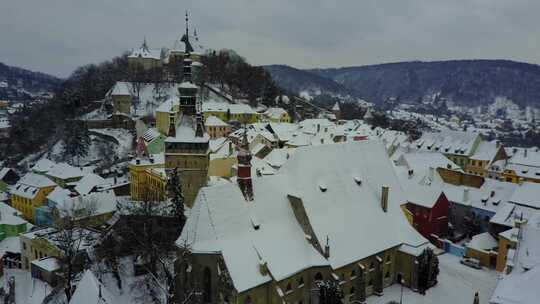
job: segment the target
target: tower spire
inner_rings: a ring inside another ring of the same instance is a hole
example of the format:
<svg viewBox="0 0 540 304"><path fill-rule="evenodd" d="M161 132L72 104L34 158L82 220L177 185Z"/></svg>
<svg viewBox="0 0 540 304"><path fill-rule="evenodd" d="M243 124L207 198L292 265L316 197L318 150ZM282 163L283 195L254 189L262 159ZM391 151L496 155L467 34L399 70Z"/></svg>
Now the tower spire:
<svg viewBox="0 0 540 304"><path fill-rule="evenodd" d="M189 20L188 11L186 10L185 14L186 30L186 37L190 36L189 35Z"/></svg>

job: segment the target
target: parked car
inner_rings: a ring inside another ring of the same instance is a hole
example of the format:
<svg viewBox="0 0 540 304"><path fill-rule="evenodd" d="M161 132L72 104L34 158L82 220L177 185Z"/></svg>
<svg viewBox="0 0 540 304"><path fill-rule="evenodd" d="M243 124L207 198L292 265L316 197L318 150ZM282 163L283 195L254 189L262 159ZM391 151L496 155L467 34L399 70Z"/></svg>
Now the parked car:
<svg viewBox="0 0 540 304"><path fill-rule="evenodd" d="M462 264L476 269L481 269L480 261L477 259L475 258L465 257L460 260L461 265Z"/></svg>

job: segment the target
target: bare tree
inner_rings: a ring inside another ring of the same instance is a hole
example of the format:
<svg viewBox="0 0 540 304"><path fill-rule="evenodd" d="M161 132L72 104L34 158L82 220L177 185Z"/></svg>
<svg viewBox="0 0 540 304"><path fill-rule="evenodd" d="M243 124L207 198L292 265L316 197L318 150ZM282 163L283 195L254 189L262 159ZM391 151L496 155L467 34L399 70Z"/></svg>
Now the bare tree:
<svg viewBox="0 0 540 304"><path fill-rule="evenodd" d="M57 217L55 221L55 227L57 231L51 236L51 240L60 251L60 255L58 259L60 263L60 277L68 303L70 301L74 290L74 282L83 269L88 265L88 259L86 250L92 246L97 239L98 233L81 226L77 220L72 215Z"/></svg>

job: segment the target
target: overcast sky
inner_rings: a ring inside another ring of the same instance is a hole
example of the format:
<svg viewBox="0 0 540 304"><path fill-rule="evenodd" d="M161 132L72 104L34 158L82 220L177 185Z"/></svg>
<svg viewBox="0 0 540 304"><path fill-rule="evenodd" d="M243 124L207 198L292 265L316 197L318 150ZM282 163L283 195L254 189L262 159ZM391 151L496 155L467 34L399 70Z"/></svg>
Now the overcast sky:
<svg viewBox="0 0 540 304"><path fill-rule="evenodd" d="M145 35L151 47L172 47L176 39L184 30L184 13L186 9L190 11L192 27L197 28L201 41L206 47L215 49L232 48L253 64L283 63L302 68L313 67L333 67L413 60L471 59L476 58L499 58L540 63L540 1L536 0L262 0L17 0L4 0L0 8L0 62L20 66L65 77L78 66L89 63L104 61L125 51L139 46Z"/></svg>

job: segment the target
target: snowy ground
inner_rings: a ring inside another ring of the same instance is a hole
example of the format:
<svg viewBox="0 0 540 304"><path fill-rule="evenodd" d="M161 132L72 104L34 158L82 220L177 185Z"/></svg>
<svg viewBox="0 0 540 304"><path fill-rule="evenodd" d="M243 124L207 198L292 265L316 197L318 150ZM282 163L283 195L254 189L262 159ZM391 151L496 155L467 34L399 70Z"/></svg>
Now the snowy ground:
<svg viewBox="0 0 540 304"><path fill-rule="evenodd" d="M468 267L459 263L459 258L449 254L444 254L439 256L440 268L440 273L438 277L438 285L427 291L425 297L406 288L403 289L403 303L420 304L458 304L473 303L474 296L475 292L479 291L480 300L480 304L487 304L497 284L498 273L496 271L487 269L479 270ZM384 290L384 295L380 297L372 296L367 299L367 304L385 304L391 301L397 301L399 304L400 296L400 286L395 284Z"/></svg>
<svg viewBox="0 0 540 304"><path fill-rule="evenodd" d="M114 129L109 128L105 129L90 129L90 131L97 133L108 135L113 137L120 143L116 151L118 156L122 158L123 157L127 156L127 154L133 151L133 134L129 131L125 129Z"/></svg>
<svg viewBox="0 0 540 304"><path fill-rule="evenodd" d="M4 268L4 276L0 278L0 286L4 288L7 292L8 288L8 279L12 276L15 278L16 304L38 304L42 302L46 295L52 291L52 288L46 283L42 281L31 278L30 272L19 269L14 269Z"/></svg>

